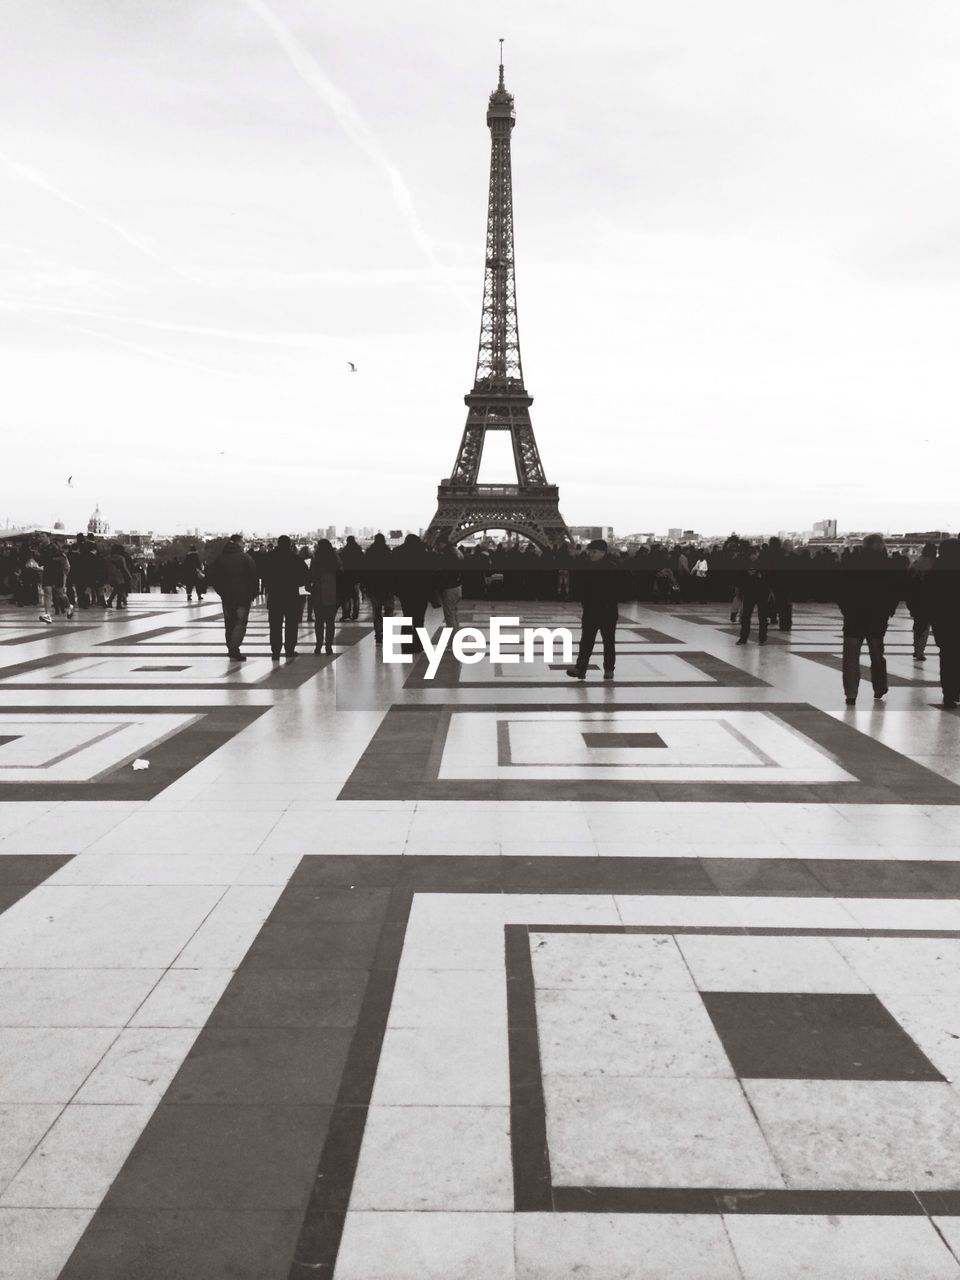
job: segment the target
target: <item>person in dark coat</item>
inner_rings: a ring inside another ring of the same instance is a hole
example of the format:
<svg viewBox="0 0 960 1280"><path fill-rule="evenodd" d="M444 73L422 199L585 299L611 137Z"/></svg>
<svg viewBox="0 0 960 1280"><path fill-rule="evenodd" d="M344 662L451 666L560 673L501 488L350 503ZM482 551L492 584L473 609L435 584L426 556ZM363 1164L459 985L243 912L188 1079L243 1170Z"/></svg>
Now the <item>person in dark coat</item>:
<svg viewBox="0 0 960 1280"><path fill-rule="evenodd" d="M188 602L191 602L193 590L195 589L198 603L202 603L205 587L205 579L202 560L196 547L192 545L183 562L182 576Z"/></svg>
<svg viewBox="0 0 960 1280"><path fill-rule="evenodd" d="M586 561L574 567L571 584L572 595L580 600L582 607L581 634L576 664L565 671L569 677L583 680L586 676L598 632L602 638L603 650L603 675L605 679L614 679L616 660L616 631L619 613L618 604L625 596L629 586L628 575L609 554L606 540L597 539L590 542L586 549Z"/></svg>
<svg viewBox="0 0 960 1280"><path fill-rule="evenodd" d="M417 629L424 627L426 610L436 586L435 564L429 550L417 535L410 533L392 554L392 564L401 606L401 616L412 618L412 634L404 632L402 647L403 652L422 653L423 646Z"/></svg>
<svg viewBox="0 0 960 1280"><path fill-rule="evenodd" d="M860 662L863 643L867 643L870 661L871 680L875 701L880 701L888 691L887 672L884 651L884 640L889 620L897 608L904 590L890 562L882 535L872 534L864 538L862 545L847 558L837 576L838 600L843 618L843 649L842 666L844 691L847 706L855 705L860 679Z"/></svg>
<svg viewBox="0 0 960 1280"><path fill-rule="evenodd" d="M944 709L955 709L960 703L960 542L956 537L942 540L935 562L924 580L924 614L930 621L939 650L940 678Z"/></svg>
<svg viewBox="0 0 960 1280"><path fill-rule="evenodd" d="M340 553L340 560L342 568L341 578L342 600L342 610L341 621L354 621L358 619L360 600L360 585L364 561L364 553L353 535L349 535Z"/></svg>
<svg viewBox="0 0 960 1280"><path fill-rule="evenodd" d="M375 644L380 647L383 641L383 617L393 615L395 604L395 587L392 570L392 553L383 534L378 532L364 555L363 583L370 602L375 634Z"/></svg>
<svg viewBox="0 0 960 1280"><path fill-rule="evenodd" d="M739 600L740 629L737 645L748 644L753 614L756 609L758 620L758 643L766 645L770 610L771 585L768 572L756 547L748 547L746 554L746 559L737 577L737 589Z"/></svg>
<svg viewBox="0 0 960 1280"><path fill-rule="evenodd" d="M312 604L316 642L314 653L332 654L335 628L336 613L340 596L339 577L341 570L338 556L329 540L324 538L317 542L310 562L308 587Z"/></svg>
<svg viewBox="0 0 960 1280"><path fill-rule="evenodd" d="M274 549L264 560L263 581L267 597L271 653L273 661L279 661L282 646L287 658L295 658L300 616L300 588L308 583L309 569L294 549L289 536L281 534Z"/></svg>
<svg viewBox="0 0 960 1280"><path fill-rule="evenodd" d="M254 559L245 552L239 536L235 535L224 544L218 557L208 567L208 580L221 598L228 655L232 660L242 662L247 660L240 652L240 646L245 635L251 604L259 591L259 577Z"/></svg>

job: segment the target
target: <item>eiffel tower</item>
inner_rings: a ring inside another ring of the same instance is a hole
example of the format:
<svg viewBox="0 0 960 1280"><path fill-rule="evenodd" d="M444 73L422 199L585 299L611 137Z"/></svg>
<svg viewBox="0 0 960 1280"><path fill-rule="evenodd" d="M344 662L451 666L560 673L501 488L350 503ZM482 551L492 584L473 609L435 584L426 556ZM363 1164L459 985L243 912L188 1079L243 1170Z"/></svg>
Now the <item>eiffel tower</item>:
<svg viewBox="0 0 960 1280"><path fill-rule="evenodd" d="M533 401L524 386L519 344L514 269L514 237L510 141L515 122L514 99L505 87L501 40L499 84L490 96L486 119L492 137L482 317L474 389L464 397L469 412L452 475L438 485L438 508L425 536L430 543L446 535L453 543L473 532L487 528L504 529L521 534L543 548L556 547L570 538L559 508L559 489L546 481L528 409ZM510 432L517 484L478 484L478 476L486 432Z"/></svg>

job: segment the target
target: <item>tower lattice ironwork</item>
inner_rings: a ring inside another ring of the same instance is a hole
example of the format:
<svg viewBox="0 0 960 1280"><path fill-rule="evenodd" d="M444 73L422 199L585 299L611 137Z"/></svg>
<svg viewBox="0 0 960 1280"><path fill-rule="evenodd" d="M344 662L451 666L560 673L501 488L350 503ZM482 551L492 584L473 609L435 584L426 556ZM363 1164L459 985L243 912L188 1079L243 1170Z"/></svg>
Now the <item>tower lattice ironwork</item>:
<svg viewBox="0 0 960 1280"><path fill-rule="evenodd" d="M505 88L502 52L498 85L490 96L486 119L492 136L482 317L475 379L472 391L464 397L468 413L453 473L438 486L438 508L426 535L431 542L446 535L452 542L483 528L504 528L523 535L543 547L557 546L570 538L559 508L559 488L547 483L528 410L534 399L525 390L519 343L515 281L511 154L511 133L515 125L514 97ZM479 484L478 477L486 434L491 431L510 432L517 483Z"/></svg>

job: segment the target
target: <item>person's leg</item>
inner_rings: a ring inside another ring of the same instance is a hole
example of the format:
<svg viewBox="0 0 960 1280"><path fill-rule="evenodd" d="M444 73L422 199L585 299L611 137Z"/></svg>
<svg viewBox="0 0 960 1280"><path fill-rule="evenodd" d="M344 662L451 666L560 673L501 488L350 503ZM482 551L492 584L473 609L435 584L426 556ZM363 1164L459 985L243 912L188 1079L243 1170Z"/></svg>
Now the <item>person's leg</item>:
<svg viewBox="0 0 960 1280"><path fill-rule="evenodd" d="M762 644L766 643L767 639L769 620L769 606L767 601L761 601L758 605L758 641Z"/></svg>
<svg viewBox="0 0 960 1280"><path fill-rule="evenodd" d="M282 603L277 597L274 591L268 597L268 609L269 639L272 658L279 658L282 649L283 633L283 610Z"/></svg>
<svg viewBox="0 0 960 1280"><path fill-rule="evenodd" d="M878 700L888 692L887 671L884 652L884 640L882 636L869 636L867 640L870 662L871 681L875 696Z"/></svg>
<svg viewBox="0 0 960 1280"><path fill-rule="evenodd" d="M738 643L744 644L748 642L755 603L755 601L743 599L740 609L740 630Z"/></svg>
<svg viewBox="0 0 960 1280"><path fill-rule="evenodd" d="M321 606L320 610L322 614L322 625L324 637L324 644L326 652L332 652L335 631L336 615L337 605L332 605L328 606Z"/></svg>
<svg viewBox="0 0 960 1280"><path fill-rule="evenodd" d="M575 670L581 674L585 674L591 659L600 625L600 620L593 609L584 608L582 613L581 632L577 657L575 663Z"/></svg>
<svg viewBox="0 0 960 1280"><path fill-rule="evenodd" d="M787 592L781 590L777 595L779 623L779 629L782 631L790 631L792 628L793 616L793 600Z"/></svg>
<svg viewBox="0 0 960 1280"><path fill-rule="evenodd" d="M301 608L299 595L291 598L287 603L285 608L284 643L285 653L289 656L295 653L299 634L299 624Z"/></svg>
<svg viewBox="0 0 960 1280"><path fill-rule="evenodd" d="M315 641L315 652L319 652L323 644L323 628L322 607L319 602L311 596L311 601Z"/></svg>
<svg viewBox="0 0 960 1280"><path fill-rule="evenodd" d="M382 644L382 636L384 609L382 600L380 596L372 593L368 596L371 607L372 620L375 634L375 642L378 646Z"/></svg>
<svg viewBox="0 0 960 1280"><path fill-rule="evenodd" d="M53 605L53 590L51 586L42 586L41 591L41 612L40 616L41 620L50 621Z"/></svg>
<svg viewBox="0 0 960 1280"><path fill-rule="evenodd" d="M238 654L246 632L249 614L249 604L243 604L234 606L234 624L231 635L231 653Z"/></svg>
<svg viewBox="0 0 960 1280"><path fill-rule="evenodd" d="M233 650L233 638L237 623L237 615L236 606L224 600L222 605L226 647L229 655Z"/></svg>
<svg viewBox="0 0 960 1280"><path fill-rule="evenodd" d="M416 600L410 612L413 620L413 630L412 641L414 654L421 653L425 650L418 630L425 627L425 617L428 600L421 597Z"/></svg>
<svg viewBox="0 0 960 1280"><path fill-rule="evenodd" d="M618 611L615 606L601 622L600 629L603 645L603 667L605 675L612 675L615 669L616 661L616 631L618 619Z"/></svg>
<svg viewBox="0 0 960 1280"><path fill-rule="evenodd" d="M925 650L930 632L930 623L921 616L914 618L912 630L913 636L913 653L914 659L920 661L925 660Z"/></svg>
<svg viewBox="0 0 960 1280"><path fill-rule="evenodd" d="M443 611L444 625L455 630L459 629L458 605L462 595L462 589L457 586L443 589L441 597Z"/></svg>
<svg viewBox="0 0 960 1280"><path fill-rule="evenodd" d="M960 703L960 629L939 630L936 637L939 650L940 682L945 705Z"/></svg>
<svg viewBox="0 0 960 1280"><path fill-rule="evenodd" d="M842 676L844 693L847 700L855 700L857 695L861 677L860 660L863 641L863 636L845 634L843 638L842 665Z"/></svg>

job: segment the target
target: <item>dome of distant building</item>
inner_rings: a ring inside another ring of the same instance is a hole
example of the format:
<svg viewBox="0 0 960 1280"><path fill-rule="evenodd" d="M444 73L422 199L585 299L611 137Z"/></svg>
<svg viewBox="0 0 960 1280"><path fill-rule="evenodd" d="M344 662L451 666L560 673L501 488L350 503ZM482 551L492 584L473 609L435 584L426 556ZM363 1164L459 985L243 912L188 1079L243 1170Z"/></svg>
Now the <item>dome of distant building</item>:
<svg viewBox="0 0 960 1280"><path fill-rule="evenodd" d="M100 511L99 505L98 505L88 521L87 532L92 535L99 536L107 536L110 531L110 526L105 520Z"/></svg>
<svg viewBox="0 0 960 1280"><path fill-rule="evenodd" d="M55 531L65 531L65 526L63 521L57 520L53 527Z"/></svg>

